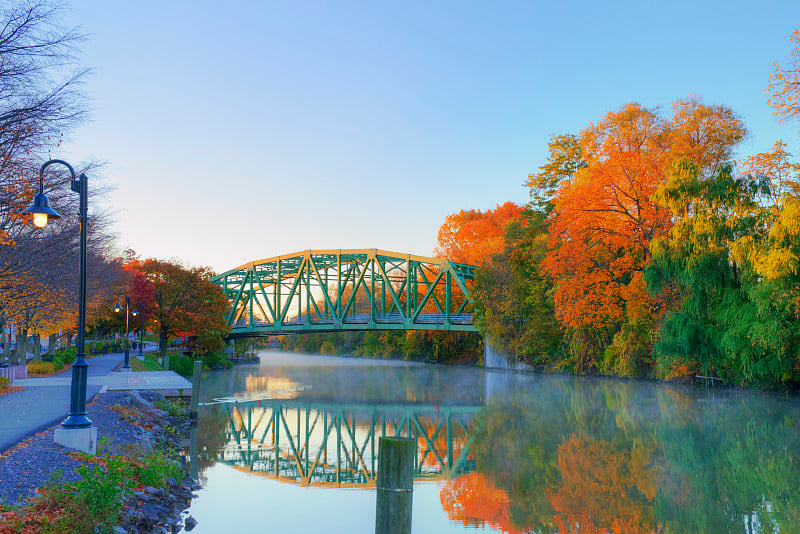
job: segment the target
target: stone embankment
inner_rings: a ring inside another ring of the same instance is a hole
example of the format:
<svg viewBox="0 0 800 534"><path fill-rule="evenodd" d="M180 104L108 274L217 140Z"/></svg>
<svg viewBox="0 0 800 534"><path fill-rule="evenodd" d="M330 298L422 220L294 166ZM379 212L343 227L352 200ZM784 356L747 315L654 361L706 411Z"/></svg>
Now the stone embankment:
<svg viewBox="0 0 800 534"><path fill-rule="evenodd" d="M164 399L158 393L130 391L120 403L123 407L127 406L134 415L134 422L148 432L151 443L159 449L171 452L175 460L180 462L183 468L183 479L179 481L172 477L168 479L167 489L147 486L140 491L136 491L126 500L125 507L120 526L116 530L117 534L146 533L178 533L184 528L189 532L197 523L191 516L185 516L184 512L189 508L194 490L200 489L200 485L189 477L186 457L180 454L184 440L188 435L190 420L187 413L173 416L155 406L155 401Z"/></svg>

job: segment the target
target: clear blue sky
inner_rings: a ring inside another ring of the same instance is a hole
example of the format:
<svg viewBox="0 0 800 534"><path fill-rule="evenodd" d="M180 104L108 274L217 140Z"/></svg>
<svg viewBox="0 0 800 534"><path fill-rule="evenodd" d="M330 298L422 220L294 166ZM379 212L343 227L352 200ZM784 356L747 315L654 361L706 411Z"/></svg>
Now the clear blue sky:
<svg viewBox="0 0 800 534"><path fill-rule="evenodd" d="M774 61L790 53L789 35L800 23L799 1L459 2L212 2L71 0L67 23L80 26L91 36L83 46L83 63L95 69L86 86L92 107L92 120L79 128L55 157L106 160L105 181L117 187L107 200L116 217L121 248L132 247L146 257L174 258L222 271L254 259L311 248L377 248L430 255L435 246L437 230L447 214L466 208L487 209L506 201L527 202L525 177L545 161L550 134L577 132L606 112L633 101L666 108L675 99L698 93L706 102L727 104L742 116L751 133L739 156L767 150L779 137L788 141L790 151L800 157L799 125L779 124L773 117L763 94Z"/></svg>

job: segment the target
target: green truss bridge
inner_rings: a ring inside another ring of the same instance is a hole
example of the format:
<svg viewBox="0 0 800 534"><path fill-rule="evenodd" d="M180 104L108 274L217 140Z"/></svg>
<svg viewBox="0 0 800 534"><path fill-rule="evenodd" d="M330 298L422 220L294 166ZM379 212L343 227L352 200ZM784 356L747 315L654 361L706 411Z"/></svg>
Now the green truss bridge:
<svg viewBox="0 0 800 534"><path fill-rule="evenodd" d="M220 286L231 303L231 309L227 318L232 338L257 337L279 334L357 330L428 330L475 331L469 290L475 275L476 267L440 259L385 251L377 249L334 249L330 250L310 250L251 262L211 278L212 282Z"/></svg>

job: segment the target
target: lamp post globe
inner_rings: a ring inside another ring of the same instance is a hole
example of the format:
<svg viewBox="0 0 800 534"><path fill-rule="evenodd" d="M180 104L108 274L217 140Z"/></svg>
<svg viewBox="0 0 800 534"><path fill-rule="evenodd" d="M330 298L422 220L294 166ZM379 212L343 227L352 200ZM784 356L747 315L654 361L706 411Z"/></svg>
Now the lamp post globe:
<svg viewBox="0 0 800 534"><path fill-rule="evenodd" d="M62 218L60 214L49 206L49 199L43 191L42 183L40 186L40 192L35 195L32 203L25 211L33 215L33 223L35 227L40 228L45 227L50 219L57 219Z"/></svg>

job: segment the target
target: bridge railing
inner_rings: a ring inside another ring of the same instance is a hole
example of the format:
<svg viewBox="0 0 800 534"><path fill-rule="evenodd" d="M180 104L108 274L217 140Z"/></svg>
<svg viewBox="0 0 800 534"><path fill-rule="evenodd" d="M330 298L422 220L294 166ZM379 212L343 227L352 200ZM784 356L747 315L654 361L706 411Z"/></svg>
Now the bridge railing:
<svg viewBox="0 0 800 534"><path fill-rule="evenodd" d="M231 327L235 328L260 327L274 327L275 324L264 319L254 317L252 323L247 318L241 318ZM419 315L414 322L418 324L446 324L448 320L447 315L427 313ZM404 324L404 316L396 314L375 315L374 322L380 324ZM343 319L342 324L370 324L370 314L350 314ZM454 314L449 315L449 323L469 325L473 324L474 314L468 313ZM336 324L336 317L332 315L321 315L308 317L308 323L314 325ZM282 326L306 325L306 318L296 318L283 321Z"/></svg>

